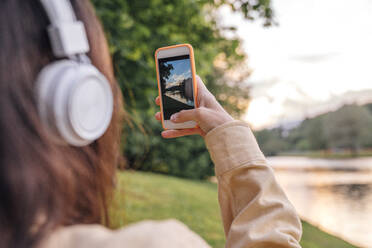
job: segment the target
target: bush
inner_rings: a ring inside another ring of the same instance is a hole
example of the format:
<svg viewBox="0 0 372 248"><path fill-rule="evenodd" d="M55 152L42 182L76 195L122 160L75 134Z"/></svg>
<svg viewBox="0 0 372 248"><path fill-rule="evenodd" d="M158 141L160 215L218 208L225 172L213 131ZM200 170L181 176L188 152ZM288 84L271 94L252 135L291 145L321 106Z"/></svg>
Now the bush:
<svg viewBox="0 0 372 248"><path fill-rule="evenodd" d="M128 166L134 169L158 172L192 178L204 178L213 174L213 167L202 139L198 137L191 137L174 140L164 140L160 137L161 125L152 117L159 110L153 101L157 95L157 87L155 69L154 53L157 48L168 45L182 43L189 43L193 45L196 57L196 66L197 72L204 80L207 86L233 115L238 116L246 109L248 102L248 88L241 84L250 73L244 65L246 56L240 49L240 40L236 38L227 39L222 33L223 29L233 31L232 27L222 27L217 24L216 9L223 4L234 6L236 11L241 11L249 19L253 19L252 13L257 13L265 19L265 25L270 25L272 13L270 6L270 1L261 1L253 7L251 1L243 0L217 2L209 0L196 1L190 0L179 0L175 1L161 0L134 1L129 0L92 0L105 28L109 41L117 78L123 93L126 111L131 115L130 124L126 124L122 150ZM233 79L227 75L234 75Z"/></svg>

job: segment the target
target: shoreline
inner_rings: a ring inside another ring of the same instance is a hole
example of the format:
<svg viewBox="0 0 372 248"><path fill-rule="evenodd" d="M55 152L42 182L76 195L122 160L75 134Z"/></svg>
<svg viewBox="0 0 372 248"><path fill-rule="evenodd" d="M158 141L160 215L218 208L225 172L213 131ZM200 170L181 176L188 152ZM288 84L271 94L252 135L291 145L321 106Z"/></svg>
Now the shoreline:
<svg viewBox="0 0 372 248"><path fill-rule="evenodd" d="M335 171L352 172L356 172L363 171L368 172L372 171L372 157L364 157L354 158L338 159L316 158L309 157L305 156L296 156L268 156L267 160L270 166L277 170L300 171Z"/></svg>

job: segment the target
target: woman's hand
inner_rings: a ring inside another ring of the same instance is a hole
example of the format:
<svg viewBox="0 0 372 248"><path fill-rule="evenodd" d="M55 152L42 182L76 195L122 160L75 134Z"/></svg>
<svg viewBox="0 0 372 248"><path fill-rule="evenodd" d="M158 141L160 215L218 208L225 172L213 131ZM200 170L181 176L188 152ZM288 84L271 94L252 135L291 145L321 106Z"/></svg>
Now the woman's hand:
<svg viewBox="0 0 372 248"><path fill-rule="evenodd" d="M171 121L175 123L181 123L189 121L194 121L198 124L197 128L190 129L170 130L166 130L161 133L164 138L173 138L185 136L198 134L204 137L209 131L223 124L234 120L223 108L218 102L214 96L210 93L198 75L197 80L198 94L197 98L198 104L198 108L189 110L183 110L171 116ZM158 112L154 115L157 120L161 121L161 114L162 113ZM158 96L155 101L157 105L160 105L160 97Z"/></svg>

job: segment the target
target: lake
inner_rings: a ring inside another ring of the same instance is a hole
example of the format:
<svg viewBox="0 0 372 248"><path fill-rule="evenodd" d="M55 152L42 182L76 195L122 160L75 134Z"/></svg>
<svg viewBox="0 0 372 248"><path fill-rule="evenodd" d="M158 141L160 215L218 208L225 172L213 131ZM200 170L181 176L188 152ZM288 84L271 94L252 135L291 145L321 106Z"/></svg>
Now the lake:
<svg viewBox="0 0 372 248"><path fill-rule="evenodd" d="M343 160L327 159L317 159L302 157L268 157L269 164L275 169L276 177L285 190L288 197L295 207L302 218L323 230L342 238L357 246L372 248L372 158L342 159Z"/></svg>

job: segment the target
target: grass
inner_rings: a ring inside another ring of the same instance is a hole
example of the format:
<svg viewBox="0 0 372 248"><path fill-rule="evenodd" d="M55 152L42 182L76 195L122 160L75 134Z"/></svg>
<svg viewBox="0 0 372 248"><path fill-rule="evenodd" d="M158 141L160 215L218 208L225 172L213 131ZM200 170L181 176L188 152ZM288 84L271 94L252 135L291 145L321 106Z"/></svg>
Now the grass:
<svg viewBox="0 0 372 248"><path fill-rule="evenodd" d="M302 221L303 229L303 234L301 242L302 247L305 248L316 248L320 247L329 248L343 248L356 247L336 237L322 231L306 222Z"/></svg>
<svg viewBox="0 0 372 248"><path fill-rule="evenodd" d="M172 218L180 220L206 240L213 247L220 248L224 247L225 239L218 206L217 195L217 186L211 182L203 181L195 181L166 176L149 173L133 172L119 172L117 189L114 202L111 208L110 213L113 229L146 219L159 220ZM304 231L301 243L303 248L319 248L323 247L332 248L342 248L355 247L340 239L330 235L303 221L303 227Z"/></svg>

